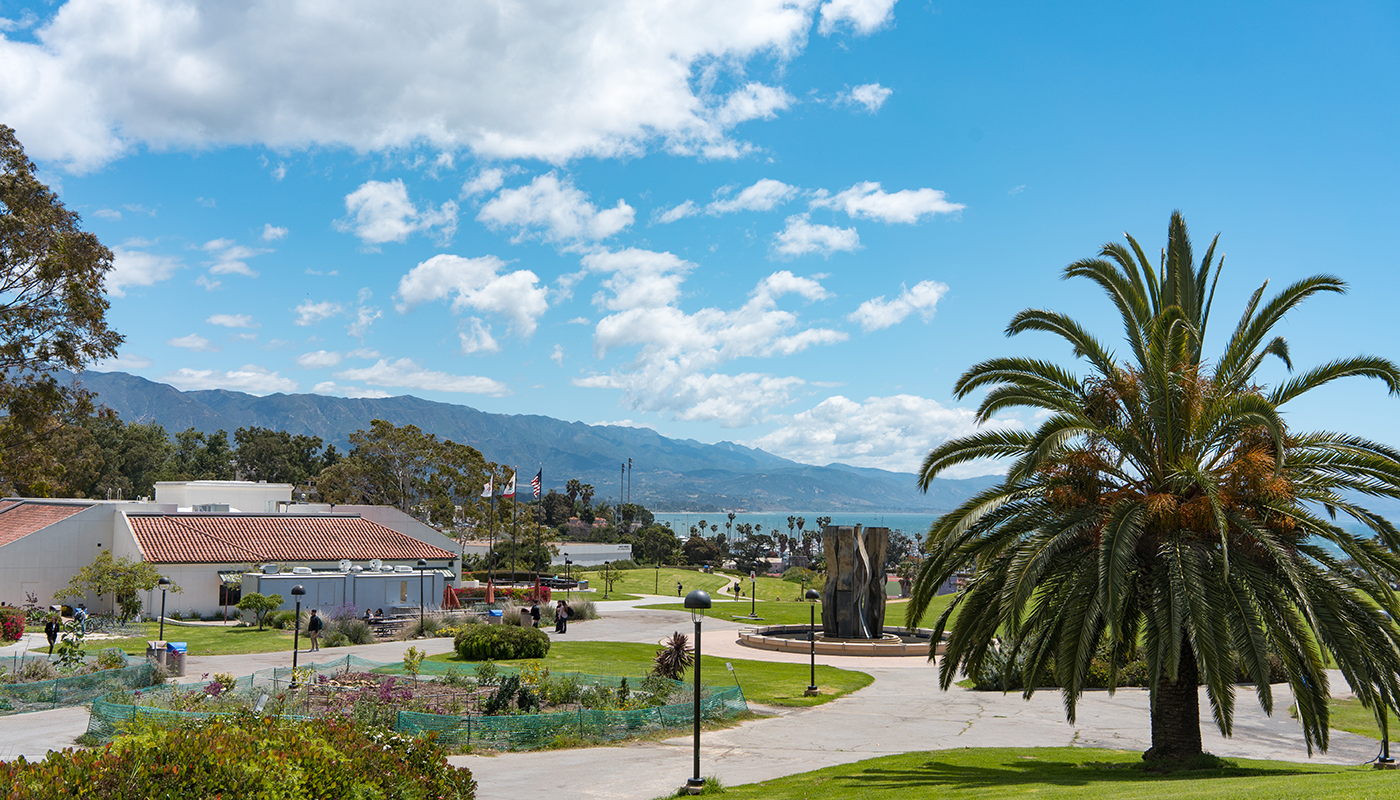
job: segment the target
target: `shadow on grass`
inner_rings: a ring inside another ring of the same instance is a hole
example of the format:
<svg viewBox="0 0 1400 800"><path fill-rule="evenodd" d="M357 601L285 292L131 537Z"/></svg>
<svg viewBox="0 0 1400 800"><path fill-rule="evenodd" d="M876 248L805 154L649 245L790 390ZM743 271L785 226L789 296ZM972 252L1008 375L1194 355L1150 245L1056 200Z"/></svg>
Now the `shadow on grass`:
<svg viewBox="0 0 1400 800"><path fill-rule="evenodd" d="M1115 782L1128 783L1208 779L1241 779L1312 774L1315 770L1279 768L1262 769L1234 767L1198 770L1183 770L1165 774L1146 771L1142 762L1095 762L1079 763L1023 758L1003 761L999 766L975 766L931 760L914 769L896 769L873 767L857 774L831 777L831 782L852 788L894 790L941 787L949 789L986 789L1016 785L1041 784L1068 787L1077 787Z"/></svg>

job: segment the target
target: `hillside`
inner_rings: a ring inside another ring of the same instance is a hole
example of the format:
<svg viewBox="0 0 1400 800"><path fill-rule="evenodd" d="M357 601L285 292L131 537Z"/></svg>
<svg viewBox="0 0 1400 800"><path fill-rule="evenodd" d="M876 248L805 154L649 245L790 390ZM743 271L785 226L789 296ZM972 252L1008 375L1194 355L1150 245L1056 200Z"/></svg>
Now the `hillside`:
<svg viewBox="0 0 1400 800"><path fill-rule="evenodd" d="M316 436L347 451L349 434L380 418L397 425L412 424L437 436L477 447L489 461L518 465L523 476L544 464L545 488L562 489L566 480L576 477L595 486L600 499L617 498L620 465L633 458L632 499L655 510L698 510L929 511L949 510L996 479L937 480L926 495L918 491L913 474L840 465L811 466L728 442L713 444L667 438L650 429L591 425L534 415L489 414L466 406L428 401L408 395L381 399L354 399L308 394L274 394L262 397L224 390L183 391L121 372L86 372L81 382L126 421L158 422L171 433L192 427L204 432L254 426Z"/></svg>

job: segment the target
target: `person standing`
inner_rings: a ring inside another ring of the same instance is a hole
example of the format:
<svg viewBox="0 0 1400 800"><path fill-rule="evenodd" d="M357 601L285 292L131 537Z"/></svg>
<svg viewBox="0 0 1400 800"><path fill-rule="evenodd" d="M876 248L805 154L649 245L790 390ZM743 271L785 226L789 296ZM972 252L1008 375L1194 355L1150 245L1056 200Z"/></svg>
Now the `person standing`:
<svg viewBox="0 0 1400 800"><path fill-rule="evenodd" d="M310 645L310 651L319 651L319 646L318 640L323 626L323 621L318 615L318 610L312 609L307 628Z"/></svg>
<svg viewBox="0 0 1400 800"><path fill-rule="evenodd" d="M557 601L555 608L555 627L554 632L557 634L562 633L564 622L564 601L561 599Z"/></svg>
<svg viewBox="0 0 1400 800"><path fill-rule="evenodd" d="M45 634L49 644L49 654L52 655L59 634L60 628L57 618L51 614L47 619L45 626Z"/></svg>
<svg viewBox="0 0 1400 800"><path fill-rule="evenodd" d="M532 627L538 628L540 623L541 615L538 599L532 600L532 606L530 610L530 614L532 621Z"/></svg>
<svg viewBox="0 0 1400 800"><path fill-rule="evenodd" d="M677 595L678 597L682 596L683 587L682 583L678 581L677 586Z"/></svg>
<svg viewBox="0 0 1400 800"><path fill-rule="evenodd" d="M568 621L572 614L572 610L567 601L561 601L562 609L561 620L562 618L560 633L565 634L567 633Z"/></svg>

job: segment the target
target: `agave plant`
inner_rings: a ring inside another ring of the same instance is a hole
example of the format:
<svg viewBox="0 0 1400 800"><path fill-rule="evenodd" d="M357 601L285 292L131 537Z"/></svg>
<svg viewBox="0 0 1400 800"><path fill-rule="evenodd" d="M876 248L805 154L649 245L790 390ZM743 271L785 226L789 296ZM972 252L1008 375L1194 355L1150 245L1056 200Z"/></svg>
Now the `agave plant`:
<svg viewBox="0 0 1400 800"><path fill-rule="evenodd" d="M662 648L656 652L652 674L675 680L681 680L685 672L694 662L694 653L688 642L688 636L679 632L673 632L672 636L665 641Z"/></svg>

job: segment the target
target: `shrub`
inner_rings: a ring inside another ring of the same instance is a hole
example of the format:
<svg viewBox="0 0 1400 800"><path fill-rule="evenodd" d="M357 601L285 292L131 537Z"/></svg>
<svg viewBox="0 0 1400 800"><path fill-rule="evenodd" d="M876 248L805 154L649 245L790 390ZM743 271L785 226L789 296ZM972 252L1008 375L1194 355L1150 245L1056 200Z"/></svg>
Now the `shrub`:
<svg viewBox="0 0 1400 800"><path fill-rule="evenodd" d="M568 603L571 609L570 622L582 620L595 620L599 618L594 601L586 599L581 599Z"/></svg>
<svg viewBox="0 0 1400 800"><path fill-rule="evenodd" d="M335 648L347 646L351 643L343 631L333 630L323 636L321 644L328 648Z"/></svg>
<svg viewBox="0 0 1400 800"><path fill-rule="evenodd" d="M118 648L114 647L109 647L102 650L97 657L96 663L99 668L104 670L111 669L119 669L128 666L129 660L125 652Z"/></svg>
<svg viewBox="0 0 1400 800"><path fill-rule="evenodd" d="M426 616L419 621L415 621L413 625L407 629L406 638L415 638L419 637L428 638L436 636L437 632L444 626L441 618L437 616Z"/></svg>
<svg viewBox="0 0 1400 800"><path fill-rule="evenodd" d="M332 647L369 644L374 643L375 639L373 630L369 624L362 619L351 617L333 621L326 625L323 636L325 646Z"/></svg>
<svg viewBox="0 0 1400 800"><path fill-rule="evenodd" d="M679 632L673 632L672 636L664 641L662 649L658 650L654 658L652 674L672 680L680 680L685 672L694 662L694 653L688 642L688 636Z"/></svg>
<svg viewBox="0 0 1400 800"><path fill-rule="evenodd" d="M20 609L10 607L0 608L0 641L17 641L24 635L26 623L26 613Z"/></svg>
<svg viewBox="0 0 1400 800"><path fill-rule="evenodd" d="M561 705L579 702L583 689L577 677L573 675L565 675L560 677L546 676L541 682L539 688L539 696L547 703L551 705Z"/></svg>
<svg viewBox="0 0 1400 800"><path fill-rule="evenodd" d="M275 629L284 630L291 630L298 616L294 610L283 610L272 613L266 620L267 624Z"/></svg>
<svg viewBox="0 0 1400 800"><path fill-rule="evenodd" d="M457 636L454 645L460 657L467 661L504 660L523 658L542 658L547 654L550 644L548 636L538 628L500 625L477 625Z"/></svg>
<svg viewBox="0 0 1400 800"><path fill-rule="evenodd" d="M500 681L500 673L498 667L493 661L488 659L483 661L477 665L474 672L476 684L479 686L494 686Z"/></svg>
<svg viewBox="0 0 1400 800"><path fill-rule="evenodd" d="M80 789L85 796L137 798L195 797L435 797L468 800L475 797L476 785L468 769L449 766L443 751L430 741L334 719L290 723L244 713L230 718L197 722L171 730L150 729L119 739L106 749L53 751L41 762L29 763L22 759L0 764L0 786L8 786L12 798L56 798Z"/></svg>
<svg viewBox="0 0 1400 800"><path fill-rule="evenodd" d="M15 681L19 683L28 683L52 680L59 677L59 673L56 667L47 660L39 659L32 659L24 662L14 671Z"/></svg>

